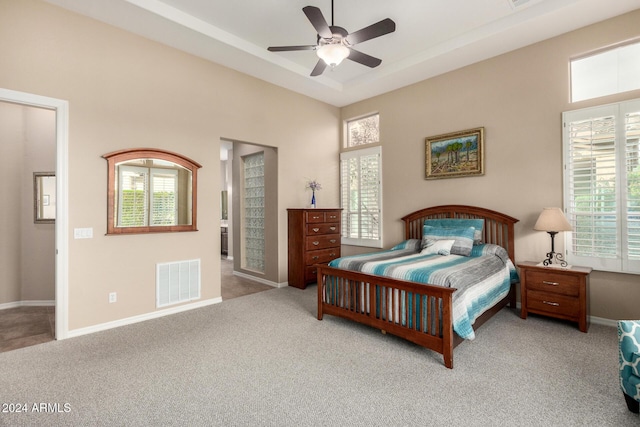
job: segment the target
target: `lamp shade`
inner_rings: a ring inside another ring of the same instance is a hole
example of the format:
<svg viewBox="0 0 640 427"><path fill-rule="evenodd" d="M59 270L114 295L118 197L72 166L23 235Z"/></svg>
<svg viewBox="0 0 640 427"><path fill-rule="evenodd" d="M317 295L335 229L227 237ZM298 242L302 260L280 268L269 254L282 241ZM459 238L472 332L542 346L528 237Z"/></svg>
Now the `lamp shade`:
<svg viewBox="0 0 640 427"><path fill-rule="evenodd" d="M572 228L561 209L556 207L550 207L548 208L544 208L534 226L534 230L551 232L572 231Z"/></svg>
<svg viewBox="0 0 640 427"><path fill-rule="evenodd" d="M340 64L343 60L349 56L349 49L345 46L339 43L335 43L331 44L325 44L318 48L317 52L317 56L321 58L328 66L334 67Z"/></svg>

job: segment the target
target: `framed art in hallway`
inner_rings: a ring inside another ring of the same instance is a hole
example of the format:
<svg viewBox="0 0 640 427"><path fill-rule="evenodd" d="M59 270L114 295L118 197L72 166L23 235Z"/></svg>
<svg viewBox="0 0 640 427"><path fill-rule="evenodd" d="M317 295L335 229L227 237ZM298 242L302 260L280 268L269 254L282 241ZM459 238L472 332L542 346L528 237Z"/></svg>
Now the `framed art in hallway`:
<svg viewBox="0 0 640 427"><path fill-rule="evenodd" d="M484 127L471 129L428 137L425 140L425 179L437 179L480 175L484 175Z"/></svg>

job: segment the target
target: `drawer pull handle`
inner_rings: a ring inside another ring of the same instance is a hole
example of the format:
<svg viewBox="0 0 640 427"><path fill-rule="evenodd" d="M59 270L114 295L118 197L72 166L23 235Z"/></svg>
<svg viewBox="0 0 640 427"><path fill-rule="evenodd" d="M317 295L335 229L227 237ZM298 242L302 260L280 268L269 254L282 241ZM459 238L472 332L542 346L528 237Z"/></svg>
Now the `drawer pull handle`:
<svg viewBox="0 0 640 427"><path fill-rule="evenodd" d="M314 245L317 246L321 243L319 241L315 241L311 243Z"/></svg>
<svg viewBox="0 0 640 427"><path fill-rule="evenodd" d="M338 217L335 215L330 215L329 218L331 219L335 219Z"/></svg>
<svg viewBox="0 0 640 427"><path fill-rule="evenodd" d="M330 241L329 239L330 243L335 243L338 241L335 239L330 239Z"/></svg>
<svg viewBox="0 0 640 427"><path fill-rule="evenodd" d="M335 228L337 227L334 226L330 227L331 232L332 231L335 231L337 229Z"/></svg>
<svg viewBox="0 0 640 427"><path fill-rule="evenodd" d="M313 228L312 230L317 233L319 230L319 228Z"/></svg>
<svg viewBox="0 0 640 427"><path fill-rule="evenodd" d="M319 216L314 216L311 218L315 219L319 219L321 217Z"/></svg>
<svg viewBox="0 0 640 427"><path fill-rule="evenodd" d="M319 256L314 256L313 255L312 260L318 260L319 258Z"/></svg>
<svg viewBox="0 0 640 427"><path fill-rule="evenodd" d="M554 286L558 286L560 284L557 282L543 281L543 284Z"/></svg>
<svg viewBox="0 0 640 427"><path fill-rule="evenodd" d="M560 304L555 302L545 301L543 301L543 303L548 305L555 306L560 306Z"/></svg>
<svg viewBox="0 0 640 427"><path fill-rule="evenodd" d="M330 257L331 256L333 257L337 255L334 253L330 253Z"/></svg>

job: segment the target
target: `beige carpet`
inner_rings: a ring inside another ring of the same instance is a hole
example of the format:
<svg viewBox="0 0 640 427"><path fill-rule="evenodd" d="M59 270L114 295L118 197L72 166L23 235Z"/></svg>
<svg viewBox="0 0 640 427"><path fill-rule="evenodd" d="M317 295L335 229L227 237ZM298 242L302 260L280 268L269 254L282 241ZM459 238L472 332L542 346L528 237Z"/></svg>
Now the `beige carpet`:
<svg viewBox="0 0 640 427"><path fill-rule="evenodd" d="M586 335L572 324L534 316L522 321L513 311L503 310L481 329L475 341L462 343L455 351L454 370L445 369L441 356L387 334L327 315L323 321L316 320L316 286L302 290L291 288L274 289L195 310L72 339L51 342L0 354L0 391L3 403L25 403L26 413L0 413L1 425L184 426L634 426L640 425L640 418L627 410L618 383L617 334L613 328L593 324ZM36 412L42 402L49 411Z"/></svg>

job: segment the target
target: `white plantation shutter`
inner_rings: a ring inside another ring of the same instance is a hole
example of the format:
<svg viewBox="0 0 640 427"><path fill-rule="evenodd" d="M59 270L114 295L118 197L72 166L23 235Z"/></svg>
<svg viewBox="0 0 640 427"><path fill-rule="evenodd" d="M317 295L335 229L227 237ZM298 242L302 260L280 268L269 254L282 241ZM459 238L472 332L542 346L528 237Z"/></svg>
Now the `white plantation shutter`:
<svg viewBox="0 0 640 427"><path fill-rule="evenodd" d="M382 247L382 213L381 198L382 194L381 181L381 146L363 149L341 153L341 205L343 209L342 214L342 244L378 247Z"/></svg>
<svg viewBox="0 0 640 427"><path fill-rule="evenodd" d="M635 264L635 269L631 270L640 272L640 157L640 101L637 105L631 106L636 112L630 111L625 113L625 131L626 135L625 152L625 156L627 176L626 197L627 214L626 223L626 233L622 234L627 238L628 254L627 253L630 264Z"/></svg>
<svg viewBox="0 0 640 427"><path fill-rule="evenodd" d="M566 214L574 229L572 233L565 233L567 258L571 264L587 265L600 270L628 272L640 272L640 169L639 160L640 122L640 100L563 113L564 124L565 202Z"/></svg>
<svg viewBox="0 0 640 427"><path fill-rule="evenodd" d="M130 227L143 226L147 225L147 220L149 208L148 203L149 179L149 172L148 168L121 165L118 167L119 177L118 175L119 187L117 217L117 227Z"/></svg>
<svg viewBox="0 0 640 427"><path fill-rule="evenodd" d="M173 225L177 224L177 196L178 174L178 170L162 169L151 169L151 190L152 194L151 203L151 212L152 212L150 224L154 226L161 225Z"/></svg>

